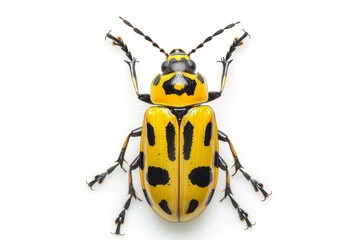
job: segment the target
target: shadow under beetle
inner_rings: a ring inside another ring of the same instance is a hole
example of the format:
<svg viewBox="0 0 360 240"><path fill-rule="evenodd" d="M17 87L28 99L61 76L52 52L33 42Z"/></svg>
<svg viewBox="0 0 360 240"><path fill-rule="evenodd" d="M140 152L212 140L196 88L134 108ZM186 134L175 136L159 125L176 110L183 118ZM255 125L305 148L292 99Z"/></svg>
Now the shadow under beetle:
<svg viewBox="0 0 360 240"><path fill-rule="evenodd" d="M128 173L129 197L115 222L117 226L114 234L120 234L120 227L124 222L126 210L130 207L132 198L140 200L133 186L132 171L139 168L142 188L145 199L155 212L162 218L171 222L184 222L192 220L201 214L210 202L215 190L218 178L218 169L224 170L226 174L226 185L223 200L228 197L236 210L241 220L245 220L248 229L253 226L246 213L233 198L230 183L230 178L227 164L219 154L219 141L226 142L231 150L234 160L235 175L238 171L251 183L255 191L260 191L265 200L270 194L263 189L263 184L257 181L244 171L232 143L226 134L218 130L214 111L208 106L202 104L211 101L220 97L226 83L228 69L231 62L230 57L235 50L249 34L245 30L240 38L235 38L225 56L219 61L223 67L220 90L208 92L206 80L200 73L196 73L196 63L190 59L190 55L227 29L234 27L238 22L230 24L211 35L195 48L186 54L182 49L174 49L169 54L149 37L126 20L120 17L121 20L162 52L167 57L161 66L162 73L157 75L152 81L150 94L139 94L135 66L137 62L122 39L108 33L105 37L112 40L114 45L119 46L125 53L130 61L126 61L130 69L131 79L136 93L141 101L154 105L146 110L142 126L131 131L125 140L116 164L103 173L97 175L88 185L91 189L95 183L101 184L107 176L119 166L126 172L123 166L125 159L125 153L131 137L141 137L140 144L140 153L130 164Z"/></svg>

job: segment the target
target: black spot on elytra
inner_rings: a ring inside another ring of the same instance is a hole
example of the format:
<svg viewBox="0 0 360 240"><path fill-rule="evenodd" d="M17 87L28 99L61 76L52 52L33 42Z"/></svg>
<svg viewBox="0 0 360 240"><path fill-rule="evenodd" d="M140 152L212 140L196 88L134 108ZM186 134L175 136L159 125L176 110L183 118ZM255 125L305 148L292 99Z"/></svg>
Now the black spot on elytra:
<svg viewBox="0 0 360 240"><path fill-rule="evenodd" d="M205 132L204 144L205 146L209 146L210 145L210 141L212 136L212 122L209 122L206 127Z"/></svg>
<svg viewBox="0 0 360 240"><path fill-rule="evenodd" d="M198 167L193 169L188 176L192 184L196 185L200 187L206 187L211 183L213 178L211 168L209 167L201 166L203 167Z"/></svg>
<svg viewBox="0 0 360 240"><path fill-rule="evenodd" d="M184 159L187 160L190 158L191 148L192 147L193 133L194 126L188 121L184 127L184 133L183 131L184 138L183 155Z"/></svg>
<svg viewBox="0 0 360 240"><path fill-rule="evenodd" d="M194 199L192 199L189 204L186 214L188 214L194 212L198 205L198 201Z"/></svg>
<svg viewBox="0 0 360 240"><path fill-rule="evenodd" d="M207 206L211 201L212 198L214 194L215 189L212 189L211 193L210 194L206 203Z"/></svg>
<svg viewBox="0 0 360 240"><path fill-rule="evenodd" d="M175 128L174 126L170 121L166 127L166 134L167 146L168 158L172 161L176 160L175 159Z"/></svg>
<svg viewBox="0 0 360 240"><path fill-rule="evenodd" d="M170 180L168 171L164 169L157 167L150 166L146 175L146 178L148 182L150 185L155 187L157 185L166 185L169 181Z"/></svg>
<svg viewBox="0 0 360 240"><path fill-rule="evenodd" d="M172 213L168 206L168 202L167 201L163 199L159 204L159 205L162 209L163 211L170 215L172 214Z"/></svg>
<svg viewBox="0 0 360 240"><path fill-rule="evenodd" d="M151 207L152 205L152 204L150 200L146 190L144 189L143 188L143 192L146 200Z"/></svg>
<svg viewBox="0 0 360 240"><path fill-rule="evenodd" d="M149 123L147 123L147 134L148 142L150 146L154 146L155 144L155 140L154 127Z"/></svg>

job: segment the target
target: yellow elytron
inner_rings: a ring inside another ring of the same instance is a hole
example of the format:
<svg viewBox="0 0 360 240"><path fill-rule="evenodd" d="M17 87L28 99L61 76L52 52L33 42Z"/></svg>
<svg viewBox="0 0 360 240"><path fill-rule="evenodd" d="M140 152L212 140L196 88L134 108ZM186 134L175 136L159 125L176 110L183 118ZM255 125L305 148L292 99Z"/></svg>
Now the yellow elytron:
<svg viewBox="0 0 360 240"><path fill-rule="evenodd" d="M119 46L126 54L130 61L126 61L129 66L134 89L140 100L154 105L145 112L143 126L133 130L126 139L116 164L103 173L98 175L88 184L91 188L96 183L102 183L107 175L119 166L126 172L123 166L126 149L131 137L141 137L140 152L136 159L129 166L129 197L116 221L117 227L114 234L120 234L120 227L124 222L126 210L129 208L132 198L139 200L133 186L132 171L139 168L142 188L145 199L155 212L164 219L171 222L184 222L192 220L201 214L210 202L217 184L219 168L226 172L226 184L224 198L229 197L241 220L245 220L248 228L254 225L248 220L248 215L237 203L232 196L228 166L219 154L219 140L228 143L234 159L235 174L239 170L252 185L256 191L260 191L263 195L265 200L270 194L263 189L263 184L251 178L249 174L244 171L239 161L235 150L227 135L218 130L214 112L210 107L202 104L220 97L225 85L231 55L248 35L245 31L240 38L235 38L225 57L220 60L223 67L220 90L215 92L208 92L205 78L199 73L195 73L196 67L195 62L190 59L190 55L214 37L239 23L232 23L207 38L187 54L182 49L174 49L168 54L149 37L136 28L129 22L120 17L126 25L130 27L166 55L166 59L161 66L162 73L157 75L152 81L150 94L139 94L135 68L136 60L120 37L115 37L108 33L107 37L113 40L113 44Z"/></svg>

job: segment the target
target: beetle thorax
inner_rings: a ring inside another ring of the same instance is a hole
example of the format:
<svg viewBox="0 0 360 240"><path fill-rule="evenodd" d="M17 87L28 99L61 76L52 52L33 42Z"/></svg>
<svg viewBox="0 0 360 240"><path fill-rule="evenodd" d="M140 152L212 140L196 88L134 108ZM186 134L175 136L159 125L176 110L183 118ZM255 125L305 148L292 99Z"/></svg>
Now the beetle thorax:
<svg viewBox="0 0 360 240"><path fill-rule="evenodd" d="M194 61L181 49L173 49L170 53L166 60L161 65L162 74L158 74L154 79L151 88L151 99L153 103L167 106L178 107L190 106L196 104L202 103L207 101L208 97L207 85L201 74L195 73L196 65Z"/></svg>

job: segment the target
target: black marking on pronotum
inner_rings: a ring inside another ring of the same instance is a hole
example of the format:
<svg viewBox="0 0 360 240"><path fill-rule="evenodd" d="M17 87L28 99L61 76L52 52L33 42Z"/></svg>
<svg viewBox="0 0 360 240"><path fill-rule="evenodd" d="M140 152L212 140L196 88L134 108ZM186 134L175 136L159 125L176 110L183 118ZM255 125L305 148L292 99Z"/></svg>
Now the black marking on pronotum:
<svg viewBox="0 0 360 240"><path fill-rule="evenodd" d="M184 127L184 133L183 131L184 138L183 155L184 159L187 160L190 158L191 148L192 147L193 133L194 126L188 121Z"/></svg>
<svg viewBox="0 0 360 240"><path fill-rule="evenodd" d="M143 188L143 192L146 200L151 207L152 205L152 204L150 200L146 190L144 189Z"/></svg>
<svg viewBox="0 0 360 240"><path fill-rule="evenodd" d="M168 158L172 161L176 160L175 159L175 128L174 126L170 121L166 127L166 134L167 146Z"/></svg>
<svg viewBox="0 0 360 240"><path fill-rule="evenodd" d="M194 93L196 86L196 81L186 77L181 74L177 74L170 79L164 82L162 86L165 91L165 93L166 95L175 94L179 96L180 96L185 93L189 96L192 95L194 95ZM183 84L184 86L181 90L175 89L174 86L178 83Z"/></svg>
<svg viewBox="0 0 360 240"><path fill-rule="evenodd" d="M207 206L211 201L212 198L214 194L215 189L212 189L211 193L210 194L206 203Z"/></svg>
<svg viewBox="0 0 360 240"><path fill-rule="evenodd" d="M170 215L172 214L172 213L168 206L168 202L167 201L163 199L159 204L159 205L162 209L163 211Z"/></svg>
<svg viewBox="0 0 360 240"><path fill-rule="evenodd" d="M204 144L205 146L209 146L210 145L210 141L212 136L212 122L209 122L206 127L205 132Z"/></svg>
<svg viewBox="0 0 360 240"><path fill-rule="evenodd" d="M149 123L147 123L147 134L148 142L150 146L154 146L155 144L155 138L154 127Z"/></svg>
<svg viewBox="0 0 360 240"><path fill-rule="evenodd" d="M194 212L198 205L198 201L194 199L192 199L189 204L186 214L188 214Z"/></svg>
<svg viewBox="0 0 360 240"><path fill-rule="evenodd" d="M203 167L198 167L193 169L188 176L192 184L196 185L200 187L206 187L211 183L213 178L211 168L209 167L201 166Z"/></svg>
<svg viewBox="0 0 360 240"><path fill-rule="evenodd" d="M164 169L157 167L150 166L146 175L146 178L149 184L154 187L158 185L166 185L169 181L170 180L168 171L165 169Z"/></svg>
<svg viewBox="0 0 360 240"><path fill-rule="evenodd" d="M158 76L154 79L153 84L155 86L157 86L159 84L161 77L160 73L159 75L156 75Z"/></svg>

